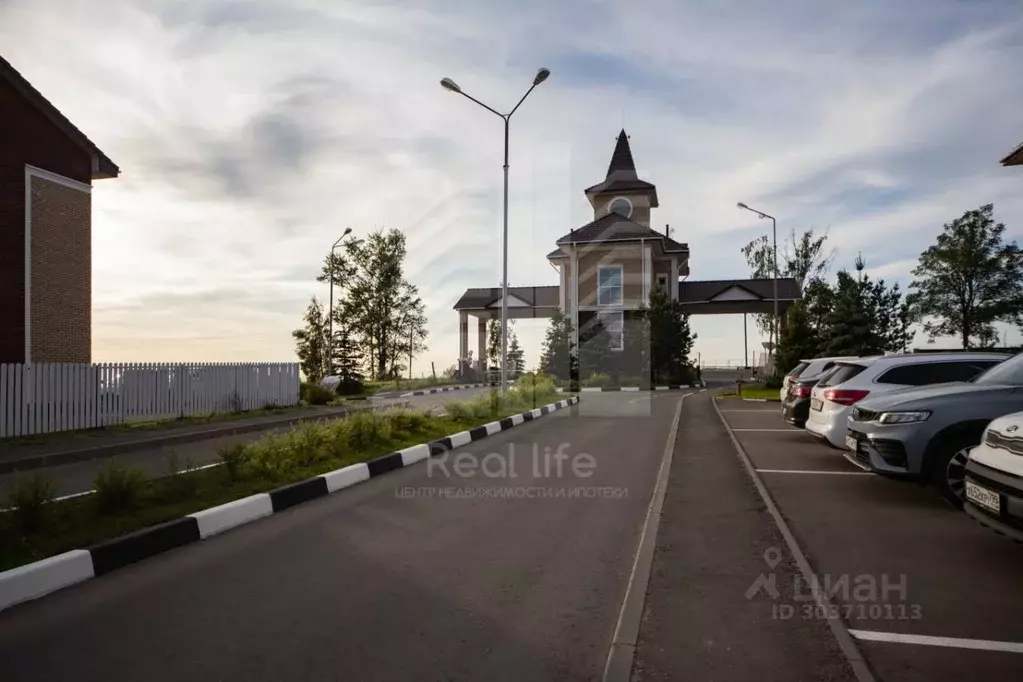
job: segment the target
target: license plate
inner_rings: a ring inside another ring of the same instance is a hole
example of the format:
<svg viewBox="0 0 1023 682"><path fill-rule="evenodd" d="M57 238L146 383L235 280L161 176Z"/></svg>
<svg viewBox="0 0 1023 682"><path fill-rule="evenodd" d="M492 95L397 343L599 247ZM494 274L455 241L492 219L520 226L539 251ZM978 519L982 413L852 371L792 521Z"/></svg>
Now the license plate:
<svg viewBox="0 0 1023 682"><path fill-rule="evenodd" d="M821 399L817 398L812 398L811 403L811 409L815 411L819 411L822 409L823 403Z"/></svg>
<svg viewBox="0 0 1023 682"><path fill-rule="evenodd" d="M975 504L991 511L997 514L1000 513L1000 498L999 494L995 492L971 482L967 481L965 487L966 497Z"/></svg>
<svg viewBox="0 0 1023 682"><path fill-rule="evenodd" d="M855 452L857 451L858 447L858 443L856 438L851 436L846 436L845 441L847 448Z"/></svg>

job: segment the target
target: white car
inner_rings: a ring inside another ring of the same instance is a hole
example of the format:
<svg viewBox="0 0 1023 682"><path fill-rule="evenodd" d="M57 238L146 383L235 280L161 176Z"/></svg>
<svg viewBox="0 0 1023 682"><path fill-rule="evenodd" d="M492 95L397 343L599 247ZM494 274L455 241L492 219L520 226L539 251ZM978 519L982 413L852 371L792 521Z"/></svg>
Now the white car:
<svg viewBox="0 0 1023 682"><path fill-rule="evenodd" d="M831 372L820 380L812 390L809 415L804 429L838 448L846 449L846 435L848 418L853 406L868 395L872 397L907 388L948 382L967 381L989 367L999 363L1012 356L1006 354L957 352L953 353L917 353L874 356L839 362Z"/></svg>
<svg viewBox="0 0 1023 682"><path fill-rule="evenodd" d="M965 511L974 519L997 532L1023 542L1023 412L1017 412L992 420L985 430L980 444L970 451L965 472Z"/></svg>
<svg viewBox="0 0 1023 682"><path fill-rule="evenodd" d="M855 360L857 356L838 356L807 359L800 360L799 364L784 376L780 392L780 400L784 402L790 384L798 379L807 380L822 376L827 372L832 369L838 360Z"/></svg>

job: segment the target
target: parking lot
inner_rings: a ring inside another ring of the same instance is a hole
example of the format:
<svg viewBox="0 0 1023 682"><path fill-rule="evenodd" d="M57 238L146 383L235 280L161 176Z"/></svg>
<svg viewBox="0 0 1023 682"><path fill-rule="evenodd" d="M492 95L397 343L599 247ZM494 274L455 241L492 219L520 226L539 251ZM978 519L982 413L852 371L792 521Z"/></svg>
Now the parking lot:
<svg viewBox="0 0 1023 682"><path fill-rule="evenodd" d="M940 499L933 490L864 472L847 461L841 452L782 422L779 403L722 399L717 402L724 420L745 451L833 602L879 680L1023 680L1023 547L985 529ZM810 601L793 604L791 618L818 617Z"/></svg>

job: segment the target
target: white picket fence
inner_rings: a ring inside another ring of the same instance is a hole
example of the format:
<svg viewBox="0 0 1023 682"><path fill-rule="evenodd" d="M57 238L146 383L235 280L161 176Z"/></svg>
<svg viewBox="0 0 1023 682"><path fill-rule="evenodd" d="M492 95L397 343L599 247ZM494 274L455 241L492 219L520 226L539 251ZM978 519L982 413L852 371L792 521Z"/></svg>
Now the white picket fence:
<svg viewBox="0 0 1023 682"><path fill-rule="evenodd" d="M97 427L114 424L204 415L214 412L258 409L270 405L288 406L298 404L300 380L298 363L193 363L189 364L145 363L60 364L33 363L29 364L0 364L0 438Z"/></svg>

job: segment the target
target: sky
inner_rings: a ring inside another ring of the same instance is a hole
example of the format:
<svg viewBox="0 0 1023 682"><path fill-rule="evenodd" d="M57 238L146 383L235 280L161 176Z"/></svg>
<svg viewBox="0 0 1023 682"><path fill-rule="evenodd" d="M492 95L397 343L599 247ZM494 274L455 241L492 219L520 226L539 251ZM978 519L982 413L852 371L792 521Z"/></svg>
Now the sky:
<svg viewBox="0 0 1023 682"><path fill-rule="evenodd" d="M313 295L325 300L329 291L314 279L330 246L347 226L358 236L381 227L402 229L409 239L408 277L423 294L429 321L429 351L414 359L413 374L452 366L458 353L456 300L468 286L497 286L501 276L502 123L499 118L438 86L445 75L497 110L511 109L542 66L553 72L511 119L509 281L513 286L558 284L557 274L544 258L558 237L593 218L582 189L603 180L617 132L627 129L640 177L657 184L660 202L650 226L672 225L674 237L691 247L691 280L748 277L740 247L771 227L735 205L739 200L777 217L780 243L793 230L827 231L838 269L863 254L868 274L907 286L917 258L952 218L988 202L1012 239L1023 237L1023 168L1002 168L997 161L1023 140L1023 13L1015 0L867 0L841 4L799 0L765 3L722 0L522 0L514 3L473 0L231 0L185 3L174 0L0 0L0 49L10 62L121 167L120 178L95 182L93 194L94 361L294 361L294 330ZM693 316L697 352L705 364L738 364L743 356L742 316ZM539 357L544 321L516 324L530 366ZM750 323L750 347L761 340Z"/></svg>

